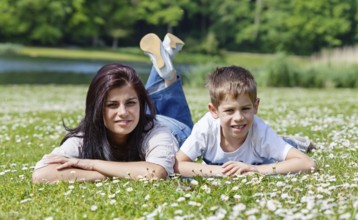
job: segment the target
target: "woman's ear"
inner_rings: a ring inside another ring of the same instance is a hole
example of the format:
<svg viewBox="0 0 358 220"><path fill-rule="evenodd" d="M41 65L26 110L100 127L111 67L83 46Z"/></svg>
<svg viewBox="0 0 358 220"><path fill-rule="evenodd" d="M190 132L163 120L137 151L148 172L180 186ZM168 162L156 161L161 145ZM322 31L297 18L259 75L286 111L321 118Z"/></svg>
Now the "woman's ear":
<svg viewBox="0 0 358 220"><path fill-rule="evenodd" d="M219 116L218 115L218 111L217 110L212 103L209 103L208 106L208 108L213 118L217 119Z"/></svg>
<svg viewBox="0 0 358 220"><path fill-rule="evenodd" d="M260 98L257 98L254 104L255 110L255 114L259 113L258 112L258 110L260 102Z"/></svg>

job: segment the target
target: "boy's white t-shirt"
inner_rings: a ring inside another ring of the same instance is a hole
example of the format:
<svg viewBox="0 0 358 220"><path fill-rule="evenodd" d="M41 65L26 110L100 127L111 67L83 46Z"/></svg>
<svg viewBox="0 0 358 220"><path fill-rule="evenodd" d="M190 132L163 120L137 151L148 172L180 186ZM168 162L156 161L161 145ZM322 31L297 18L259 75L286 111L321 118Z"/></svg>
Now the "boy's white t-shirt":
<svg viewBox="0 0 358 220"><path fill-rule="evenodd" d="M171 133L169 128L157 122L156 121L154 127L144 136L141 156L146 162L150 162L162 166L166 170L168 175L172 175L174 173L175 155L178 149L178 143L175 138ZM68 139L59 147L54 148L51 154L55 154L62 155L66 157L79 158L79 150L82 145L83 139L77 137L73 137ZM38 161L35 167L35 170L48 165L45 162L44 156L40 161Z"/></svg>
<svg viewBox="0 0 358 220"><path fill-rule="evenodd" d="M285 142L284 140L256 115L254 117L253 123L244 142L236 151L230 152L224 152L220 145L220 141L221 137L220 132L220 119L214 119L208 111L194 126L191 135L186 140L181 147L180 150L186 154L193 161L202 155L204 161L208 164L220 165L230 161L238 161L254 165L267 164L285 160L288 151L292 146Z"/></svg>

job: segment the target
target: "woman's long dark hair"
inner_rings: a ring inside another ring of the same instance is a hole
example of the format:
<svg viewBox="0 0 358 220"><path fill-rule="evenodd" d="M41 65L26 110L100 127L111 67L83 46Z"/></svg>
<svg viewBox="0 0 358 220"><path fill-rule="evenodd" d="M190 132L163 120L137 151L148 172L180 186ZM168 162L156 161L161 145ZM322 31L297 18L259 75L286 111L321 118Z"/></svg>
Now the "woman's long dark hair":
<svg viewBox="0 0 358 220"><path fill-rule="evenodd" d="M70 137L83 137L83 145L80 149L80 157L86 159L98 159L114 161L136 161L143 160L140 155L142 147L143 133L148 132L154 125L155 109L148 96L146 89L134 69L128 66L120 64L108 64L99 69L92 81L87 92L86 103L85 116L77 127L73 129L65 128L70 132L62 139L61 144ZM124 86L127 85L131 85L138 95L140 106L139 122L133 131L128 136L126 149L128 149L126 153L119 158L112 152L114 150L108 135L107 130L104 124L103 114L104 104L108 93L111 89Z"/></svg>

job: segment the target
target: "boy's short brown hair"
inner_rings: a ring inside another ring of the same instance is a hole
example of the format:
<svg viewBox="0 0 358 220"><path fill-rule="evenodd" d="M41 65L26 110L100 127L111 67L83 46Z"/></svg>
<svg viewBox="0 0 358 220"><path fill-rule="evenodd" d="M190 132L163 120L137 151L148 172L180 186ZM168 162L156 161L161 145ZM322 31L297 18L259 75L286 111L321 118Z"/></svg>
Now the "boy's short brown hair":
<svg viewBox="0 0 358 220"><path fill-rule="evenodd" d="M241 67L237 66L230 66L226 67L222 67L218 68L208 76L206 87L209 91L210 96L212 104L217 108L222 100L228 95L234 96L232 98L237 98L241 94L248 94L252 102L255 103L257 96L256 82L252 74L247 70Z"/></svg>

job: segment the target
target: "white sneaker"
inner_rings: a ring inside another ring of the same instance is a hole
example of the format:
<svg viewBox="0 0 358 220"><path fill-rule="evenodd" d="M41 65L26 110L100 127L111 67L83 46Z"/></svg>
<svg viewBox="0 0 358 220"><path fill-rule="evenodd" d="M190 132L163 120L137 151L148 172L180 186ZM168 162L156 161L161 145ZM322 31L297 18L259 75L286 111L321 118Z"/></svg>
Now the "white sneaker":
<svg viewBox="0 0 358 220"><path fill-rule="evenodd" d="M159 37L153 33L149 33L142 38L140 42L140 47L144 52L144 53L148 55L153 64L153 65L160 77L164 79L165 80L170 80L174 78L175 73L171 60L169 53L166 51Z"/></svg>
<svg viewBox="0 0 358 220"><path fill-rule="evenodd" d="M172 59L173 59L176 54L181 50L184 45L184 42L180 39L174 35L170 33L167 33L164 38L163 43L163 45L165 49L168 53Z"/></svg>
<svg viewBox="0 0 358 220"><path fill-rule="evenodd" d="M308 139L302 137L296 136L284 136L283 139L297 149L301 151L306 153L310 152L316 148L315 144L313 143Z"/></svg>

